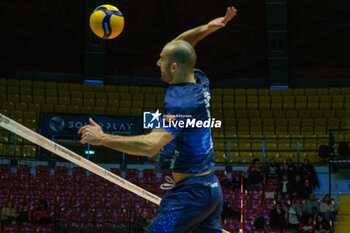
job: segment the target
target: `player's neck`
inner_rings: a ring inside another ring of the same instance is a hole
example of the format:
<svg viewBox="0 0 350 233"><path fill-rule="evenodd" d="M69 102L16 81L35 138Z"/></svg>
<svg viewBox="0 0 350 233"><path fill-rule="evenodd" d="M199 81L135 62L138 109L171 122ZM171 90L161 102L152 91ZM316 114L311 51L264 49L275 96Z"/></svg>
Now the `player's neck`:
<svg viewBox="0 0 350 233"><path fill-rule="evenodd" d="M176 76L174 84L185 83L196 83L196 80L194 76L194 72L193 71L191 72L178 72L176 75Z"/></svg>

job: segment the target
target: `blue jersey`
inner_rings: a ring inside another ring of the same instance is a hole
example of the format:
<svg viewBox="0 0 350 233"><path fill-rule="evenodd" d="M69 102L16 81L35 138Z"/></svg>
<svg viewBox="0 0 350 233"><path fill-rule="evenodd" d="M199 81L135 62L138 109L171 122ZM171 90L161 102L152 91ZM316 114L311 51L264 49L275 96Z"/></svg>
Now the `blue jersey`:
<svg viewBox="0 0 350 233"><path fill-rule="evenodd" d="M200 121L210 121L210 101L209 80L201 70L195 69L194 74L196 79L196 83L185 83L169 85L165 97L165 115L175 116L174 122L184 121L185 123L192 122L191 127L183 127L173 124L162 125L162 128L174 136L174 139L161 149L158 161L157 168L162 170L181 173L202 173L213 168L214 164L213 151L213 142L210 127L203 127L193 124L193 120Z"/></svg>

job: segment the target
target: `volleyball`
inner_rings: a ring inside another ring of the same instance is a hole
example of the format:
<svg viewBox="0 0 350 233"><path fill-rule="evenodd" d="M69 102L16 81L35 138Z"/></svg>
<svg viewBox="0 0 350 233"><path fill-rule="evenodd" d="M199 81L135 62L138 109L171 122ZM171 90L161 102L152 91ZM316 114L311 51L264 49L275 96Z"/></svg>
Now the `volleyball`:
<svg viewBox="0 0 350 233"><path fill-rule="evenodd" d="M111 5L106 4L98 7L93 11L90 17L89 21L90 27L94 34L103 39L112 39L117 37L123 31L124 25L124 18L120 10L116 7Z"/></svg>

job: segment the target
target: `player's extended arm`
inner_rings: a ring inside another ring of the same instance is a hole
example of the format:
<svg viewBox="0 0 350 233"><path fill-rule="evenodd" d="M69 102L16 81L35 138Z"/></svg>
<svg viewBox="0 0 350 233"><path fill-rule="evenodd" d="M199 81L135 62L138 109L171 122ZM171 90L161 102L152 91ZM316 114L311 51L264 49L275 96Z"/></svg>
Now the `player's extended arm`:
<svg viewBox="0 0 350 233"><path fill-rule="evenodd" d="M102 130L100 126L90 118L90 125L87 125L79 129L78 133L82 135L81 143L84 144L89 143L93 145L101 145L123 152L133 155L144 156L152 157L154 155L163 147L175 138L171 134L164 130L160 129L154 130L149 134L145 135L131 136L124 136L105 134Z"/></svg>
<svg viewBox="0 0 350 233"><path fill-rule="evenodd" d="M207 36L221 28L225 27L228 22L237 14L237 11L233 5L232 7L228 7L226 13L224 17L220 17L212 20L207 24L203 25L197 27L184 32L174 39L175 40L184 40L188 42L194 47L199 41L203 39Z"/></svg>

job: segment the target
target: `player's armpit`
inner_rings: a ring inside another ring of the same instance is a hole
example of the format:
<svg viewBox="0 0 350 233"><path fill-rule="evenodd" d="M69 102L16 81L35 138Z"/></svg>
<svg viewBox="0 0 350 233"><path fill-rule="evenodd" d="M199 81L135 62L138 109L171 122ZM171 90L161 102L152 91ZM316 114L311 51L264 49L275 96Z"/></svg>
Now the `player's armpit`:
<svg viewBox="0 0 350 233"><path fill-rule="evenodd" d="M153 149L151 153L154 155L163 147L167 144L174 139L174 136L168 132L162 129L153 129L151 133L145 136L147 139L147 141L153 146L151 146Z"/></svg>

